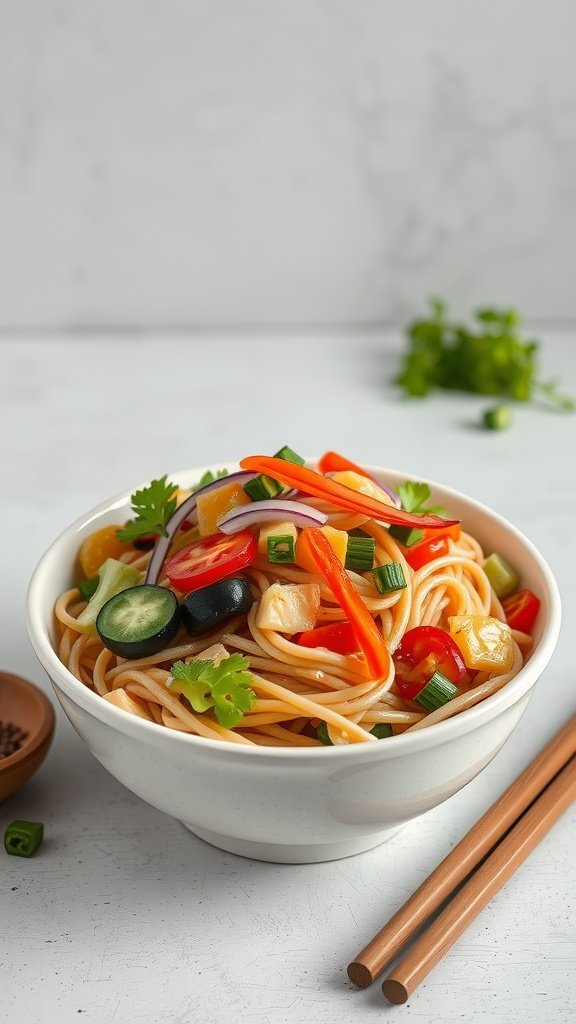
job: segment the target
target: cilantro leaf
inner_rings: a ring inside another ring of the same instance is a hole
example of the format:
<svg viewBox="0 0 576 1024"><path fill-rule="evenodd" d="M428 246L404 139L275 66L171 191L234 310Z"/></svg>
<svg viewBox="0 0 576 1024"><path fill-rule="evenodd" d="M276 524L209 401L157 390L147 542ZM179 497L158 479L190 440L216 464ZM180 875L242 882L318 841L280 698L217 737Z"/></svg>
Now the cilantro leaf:
<svg viewBox="0 0 576 1024"><path fill-rule="evenodd" d="M424 397L435 389L457 390L473 394L492 395L526 402L541 397L558 409L568 411L576 409L574 400L559 393L557 380L546 382L539 380L537 358L540 342L523 337L520 318L516 310L488 308L477 310L473 315L471 323L465 324L449 319L446 305L441 300L432 299L429 315L415 321L407 326L407 348L400 371L394 381L407 395Z"/></svg>
<svg viewBox="0 0 576 1024"><path fill-rule="evenodd" d="M256 695L251 686L252 677L247 671L249 664L248 659L236 653L224 659L217 666L213 660L197 660L187 663L180 661L175 663L171 670L172 680L170 685L173 690L185 696L195 711L201 713L212 708L219 723L227 728L234 728L242 721L244 714L254 706Z"/></svg>
<svg viewBox="0 0 576 1024"><path fill-rule="evenodd" d="M148 534L160 534L167 537L166 525L174 512L177 504L176 497L172 497L177 489L177 485L168 481L166 475L157 480L153 480L149 486L135 492L131 497L131 506L135 517L129 521L120 529L116 531L118 538L123 541L132 541Z"/></svg>
<svg viewBox="0 0 576 1024"><path fill-rule="evenodd" d="M397 490L402 502L403 509L409 513L419 511L423 503L430 498L430 489L428 485L424 483L412 481L406 481L398 486Z"/></svg>
<svg viewBox="0 0 576 1024"><path fill-rule="evenodd" d="M448 511L442 506L436 505L426 506L425 503L431 496L430 488L426 483L408 480L398 485L397 490L401 500L403 509L408 512L419 514L433 514L446 517Z"/></svg>
<svg viewBox="0 0 576 1024"><path fill-rule="evenodd" d="M204 486L228 475L228 470L224 468L219 470L214 473L209 470L205 472L197 483L191 486L190 491L194 493Z"/></svg>

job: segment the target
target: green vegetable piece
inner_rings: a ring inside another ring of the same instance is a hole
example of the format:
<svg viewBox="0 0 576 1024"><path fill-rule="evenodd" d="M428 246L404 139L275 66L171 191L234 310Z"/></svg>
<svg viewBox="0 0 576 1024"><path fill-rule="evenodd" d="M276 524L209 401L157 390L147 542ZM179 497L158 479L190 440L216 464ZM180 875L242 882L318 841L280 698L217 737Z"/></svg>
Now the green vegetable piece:
<svg viewBox="0 0 576 1024"><path fill-rule="evenodd" d="M348 539L345 558L345 568L358 573L368 572L373 568L375 553L375 540L371 537L359 537L349 536Z"/></svg>
<svg viewBox="0 0 576 1024"><path fill-rule="evenodd" d="M216 718L221 725L231 729L240 724L246 712L254 706L257 696L251 687L252 677L247 670L249 666L248 659L236 653L222 660L218 666L212 660L198 660L187 663L179 661L172 666L170 688L186 697L194 711L201 713L213 708Z"/></svg>
<svg viewBox="0 0 576 1024"><path fill-rule="evenodd" d="M483 423L486 428L492 430L504 430L509 428L512 423L512 413L508 406L502 405L485 410L483 414Z"/></svg>
<svg viewBox="0 0 576 1024"><path fill-rule="evenodd" d="M424 538L424 531L422 530L404 526L392 525L389 529L389 535L407 547L413 546Z"/></svg>
<svg viewBox="0 0 576 1024"><path fill-rule="evenodd" d="M205 472L197 483L191 486L190 491L194 493L204 486L228 475L228 470L224 468L219 470L214 473L209 470Z"/></svg>
<svg viewBox="0 0 576 1024"><path fill-rule="evenodd" d="M331 740L329 736L328 729L326 722L322 721L317 727L316 731L317 737L323 745L334 745Z"/></svg>
<svg viewBox="0 0 576 1024"><path fill-rule="evenodd" d="M515 570L499 554L493 553L484 561L483 568L495 593L499 598L503 598L511 594L518 589L520 581L519 577Z"/></svg>
<svg viewBox="0 0 576 1024"><path fill-rule="evenodd" d="M97 587L88 604L76 621L76 626L80 632L97 636L96 620L102 607L109 599L125 589L138 585L140 581L140 572L132 567L120 561L109 558L104 562L99 571Z"/></svg>
<svg viewBox="0 0 576 1024"><path fill-rule="evenodd" d="M77 585L84 600L89 601L97 589L99 581L97 577L96 578L82 581Z"/></svg>
<svg viewBox="0 0 576 1024"><path fill-rule="evenodd" d="M294 538L289 535L274 535L267 538L267 555L269 563L285 563L287 564L295 562L295 549Z"/></svg>
<svg viewBox="0 0 576 1024"><path fill-rule="evenodd" d="M425 709L431 712L441 707L455 697L457 693L457 688L448 678L438 671L436 671L416 697L416 701L422 705Z"/></svg>
<svg viewBox="0 0 576 1024"><path fill-rule="evenodd" d="M243 489L252 501L256 501L272 499L278 496L283 491L283 485L276 480L266 475L262 474L254 478L243 485Z"/></svg>
<svg viewBox="0 0 576 1024"><path fill-rule="evenodd" d="M425 503L431 496L430 488L426 483L408 480L399 484L397 490L402 502L402 506L405 511L410 513L415 512L420 512Z"/></svg>
<svg viewBox="0 0 576 1024"><path fill-rule="evenodd" d="M373 578L376 589L382 594L388 594L398 590L406 588L407 582L401 564L396 562L392 562L384 565L377 566L373 571Z"/></svg>
<svg viewBox="0 0 576 1024"><path fill-rule="evenodd" d="M370 728L370 733L378 739L382 739L387 738L393 736L393 731L392 726L388 723L377 723L371 730Z"/></svg>
<svg viewBox="0 0 576 1024"><path fill-rule="evenodd" d="M15 820L6 828L4 836L4 844L7 854L28 858L34 855L41 844L43 839L44 828L43 823L23 820Z"/></svg>
<svg viewBox="0 0 576 1024"><path fill-rule="evenodd" d="M518 314L512 309L480 309L473 315L472 323L464 324L448 319L446 304L432 299L430 315L410 324L407 330L408 348L395 383L410 396L424 397L437 388L463 391L475 394L496 395L524 402L539 396L559 409L569 411L576 407L574 400L559 393L557 380L543 382L538 379L537 354L540 343L523 338Z"/></svg>
<svg viewBox="0 0 576 1024"><path fill-rule="evenodd" d="M159 534L163 536L168 536L166 526L176 508L177 502L176 497L172 497L177 489L177 485L167 481L166 475L158 480L153 480L149 486L135 492L131 498L131 505L135 518L127 522L124 527L116 531L119 540L130 542L149 534Z"/></svg>
<svg viewBox="0 0 576 1024"><path fill-rule="evenodd" d="M275 457L301 466L305 465L305 460L288 446L283 446L279 451L275 453Z"/></svg>

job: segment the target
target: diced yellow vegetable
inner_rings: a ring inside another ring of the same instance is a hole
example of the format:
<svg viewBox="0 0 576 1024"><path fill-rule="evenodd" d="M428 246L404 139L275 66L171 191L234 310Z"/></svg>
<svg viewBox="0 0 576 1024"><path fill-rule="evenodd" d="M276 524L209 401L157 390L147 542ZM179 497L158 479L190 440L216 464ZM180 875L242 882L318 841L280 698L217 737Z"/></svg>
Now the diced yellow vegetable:
<svg viewBox="0 0 576 1024"><path fill-rule="evenodd" d="M356 491L369 496L385 504L393 506L394 503L390 496L372 480L353 471L346 470L334 473L332 479Z"/></svg>
<svg viewBox="0 0 576 1024"><path fill-rule="evenodd" d="M104 699L125 711L149 721L154 721L154 720L144 702L137 699L129 694L122 687L109 692L104 695Z"/></svg>
<svg viewBox="0 0 576 1024"><path fill-rule="evenodd" d="M196 655L190 660L195 661L204 661L208 660L213 662L217 666L226 658L230 657L229 653L222 643L215 643Z"/></svg>
<svg viewBox="0 0 576 1024"><path fill-rule="evenodd" d="M309 630L314 628L319 611L320 603L320 587L316 584L285 584L275 583L265 591L260 602L256 618L256 625L262 629L268 629L291 634L297 632Z"/></svg>
<svg viewBox="0 0 576 1024"><path fill-rule="evenodd" d="M330 526L322 526L321 530L329 541L333 550L340 561L345 564L348 535L346 532L336 529ZM299 540L296 547L296 560L297 564L311 573L316 574L318 571L309 554L305 545Z"/></svg>
<svg viewBox="0 0 576 1024"><path fill-rule="evenodd" d="M192 492L187 489L177 488L171 497L175 497L177 502L177 507L181 505L190 496Z"/></svg>
<svg viewBox="0 0 576 1024"><path fill-rule="evenodd" d="M514 646L510 627L496 618L479 615L450 616L448 620L450 633L460 650L467 668L476 671L496 671L504 673L511 669L514 659Z"/></svg>
<svg viewBox="0 0 576 1024"><path fill-rule="evenodd" d="M260 529L258 543L258 553L266 558L268 554L267 543L269 537L276 536L291 536L296 546L297 532L295 525L291 522L276 522L265 525Z"/></svg>
<svg viewBox="0 0 576 1024"><path fill-rule="evenodd" d="M234 482L203 494L198 495L197 504L198 524L200 536L204 537L216 533L218 528L218 521L235 507L251 503L241 484Z"/></svg>
<svg viewBox="0 0 576 1024"><path fill-rule="evenodd" d="M82 571L88 580L96 577L100 568L108 558L119 560L122 554L134 550L132 543L120 541L115 532L123 527L119 525L109 525L101 528L88 536L81 545L79 553L79 560Z"/></svg>

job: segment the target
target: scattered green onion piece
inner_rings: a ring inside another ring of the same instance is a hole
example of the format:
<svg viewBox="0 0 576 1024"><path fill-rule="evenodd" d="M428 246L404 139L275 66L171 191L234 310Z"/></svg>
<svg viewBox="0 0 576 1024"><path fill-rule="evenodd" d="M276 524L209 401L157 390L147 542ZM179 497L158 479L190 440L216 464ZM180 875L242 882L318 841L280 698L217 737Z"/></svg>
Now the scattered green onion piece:
<svg viewBox="0 0 576 1024"><path fill-rule="evenodd" d="M424 531L420 529L396 525L392 525L389 529L389 533L393 538L401 543L406 547L410 547L417 543L424 538Z"/></svg>
<svg viewBox="0 0 576 1024"><path fill-rule="evenodd" d="M375 586L379 593L386 594L402 589L406 588L407 582L401 564L396 562L392 562L384 565L377 566L373 571L373 575Z"/></svg>
<svg viewBox="0 0 576 1024"><path fill-rule="evenodd" d="M370 537L370 534L360 528L356 528L349 531L349 537Z"/></svg>
<svg viewBox="0 0 576 1024"><path fill-rule="evenodd" d="M504 405L501 405L485 410L483 414L483 423L486 428L492 430L504 430L509 428L512 423L512 414L510 408Z"/></svg>
<svg viewBox="0 0 576 1024"><path fill-rule="evenodd" d="M34 855L42 842L44 829L43 823L23 820L15 820L6 828L4 836L4 846L8 854L28 858Z"/></svg>
<svg viewBox="0 0 576 1024"><path fill-rule="evenodd" d="M89 601L98 587L99 583L98 577L83 581L78 584L78 588L84 600Z"/></svg>
<svg viewBox="0 0 576 1024"><path fill-rule="evenodd" d="M454 698L457 693L457 688L448 678L438 671L436 671L416 697L416 701L421 704L424 708L431 712L441 707Z"/></svg>
<svg viewBox="0 0 576 1024"><path fill-rule="evenodd" d="M506 597L518 589L520 581L519 577L515 570L499 554L493 553L485 560L483 567L484 570L496 595L500 598Z"/></svg>
<svg viewBox="0 0 576 1024"><path fill-rule="evenodd" d="M371 730L370 728L370 733L380 740L386 738L393 736L393 731L392 726L388 723L377 723Z"/></svg>
<svg viewBox="0 0 576 1024"><path fill-rule="evenodd" d="M359 573L368 572L373 568L375 552L375 540L371 537L353 537L349 536L347 546L345 560L345 568Z"/></svg>
<svg viewBox="0 0 576 1024"><path fill-rule="evenodd" d="M278 496L283 491L283 485L276 480L266 475L262 474L244 484L244 490L249 497L254 501L258 501L272 499Z"/></svg>
<svg viewBox="0 0 576 1024"><path fill-rule="evenodd" d="M275 453L275 457L301 466L305 465L305 459L304 459L288 446L283 446L279 451Z"/></svg>
<svg viewBox="0 0 576 1024"><path fill-rule="evenodd" d="M286 535L275 535L267 537L267 549L268 561L271 563L295 563L295 547L293 535L288 534Z"/></svg>
<svg viewBox="0 0 576 1024"><path fill-rule="evenodd" d="M325 722L321 722L316 729L317 737L323 745L334 745L329 737L327 724Z"/></svg>

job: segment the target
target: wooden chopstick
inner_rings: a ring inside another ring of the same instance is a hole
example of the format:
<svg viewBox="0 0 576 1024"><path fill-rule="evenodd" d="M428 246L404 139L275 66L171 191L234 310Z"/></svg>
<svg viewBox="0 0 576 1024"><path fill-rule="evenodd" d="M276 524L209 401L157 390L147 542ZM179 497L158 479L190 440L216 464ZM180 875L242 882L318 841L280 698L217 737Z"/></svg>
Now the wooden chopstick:
<svg viewBox="0 0 576 1024"><path fill-rule="evenodd" d="M405 1003L414 990L525 859L576 798L576 755L566 765L448 904L435 920L415 943L406 956L383 982L382 990L391 1003Z"/></svg>
<svg viewBox="0 0 576 1024"><path fill-rule="evenodd" d="M359 987L369 986L381 971L393 960L427 920L476 867L576 752L576 715L574 715L470 830L409 899L348 966L348 977Z"/></svg>

